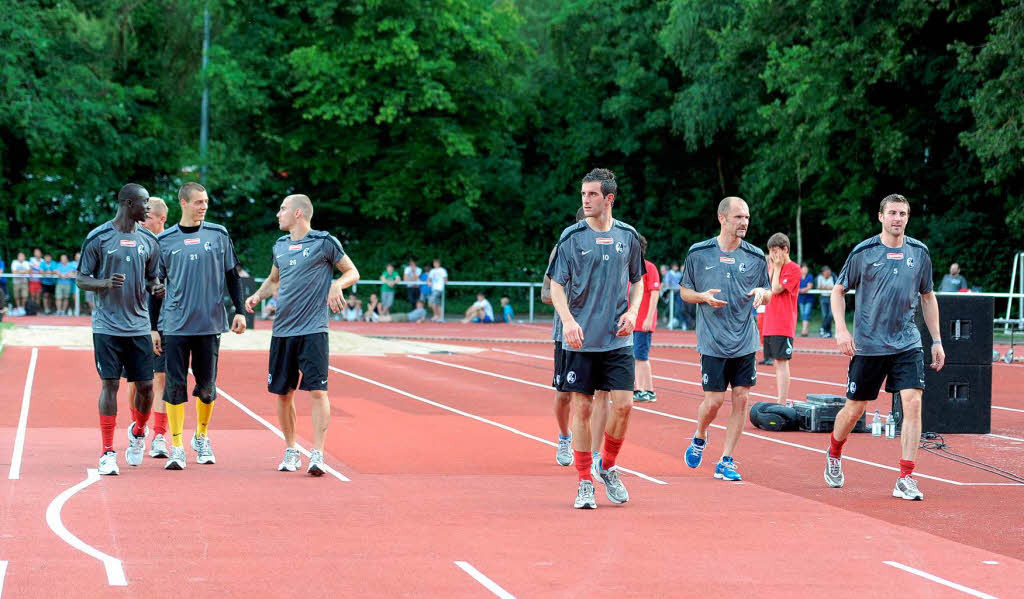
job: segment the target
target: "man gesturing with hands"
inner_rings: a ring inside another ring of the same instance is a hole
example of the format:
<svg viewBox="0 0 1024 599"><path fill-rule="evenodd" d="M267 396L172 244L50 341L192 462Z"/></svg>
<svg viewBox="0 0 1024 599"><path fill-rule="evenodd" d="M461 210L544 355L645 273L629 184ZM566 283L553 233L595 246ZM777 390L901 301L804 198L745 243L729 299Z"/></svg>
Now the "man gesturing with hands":
<svg viewBox="0 0 1024 599"><path fill-rule="evenodd" d="M741 478L733 459L733 452L742 432L750 388L756 383L755 354L758 347L759 337L753 314L754 309L769 302L771 297L766 261L763 251L744 240L750 221L749 209L745 201L737 197L727 197L719 203L717 217L720 224L720 235L690 247L685 263L680 293L684 301L697 304L697 350L701 357L701 368L704 399L699 408L697 429L685 454L685 462L691 469L700 466L708 437L708 428L724 402L726 388L732 386L732 412L729 418L722 455L715 469L714 478L738 482Z"/></svg>

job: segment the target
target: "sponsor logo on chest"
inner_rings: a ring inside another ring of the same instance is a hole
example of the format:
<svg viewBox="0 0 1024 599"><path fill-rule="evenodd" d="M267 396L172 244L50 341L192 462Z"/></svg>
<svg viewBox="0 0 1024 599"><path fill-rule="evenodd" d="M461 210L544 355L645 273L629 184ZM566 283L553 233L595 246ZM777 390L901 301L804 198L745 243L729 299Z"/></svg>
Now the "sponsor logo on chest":
<svg viewBox="0 0 1024 599"><path fill-rule="evenodd" d="M891 253L887 253L887 259L892 260L903 260L904 256L903 252L898 253L890 252Z"/></svg>
<svg viewBox="0 0 1024 599"><path fill-rule="evenodd" d="M611 245L614 243L614 239L609 237L599 237L594 241L599 245Z"/></svg>
<svg viewBox="0 0 1024 599"><path fill-rule="evenodd" d="M721 261L719 262L726 264L730 264L730 265L735 263L735 259L731 257L725 256L720 256L719 260Z"/></svg>
<svg viewBox="0 0 1024 599"><path fill-rule="evenodd" d="M135 247L137 246L137 242L135 240L129 239L121 239L120 242L120 246L125 247Z"/></svg>
<svg viewBox="0 0 1024 599"><path fill-rule="evenodd" d="M184 241L184 245L197 245L201 243L201 242L200 238L196 237L198 238L185 238Z"/></svg>

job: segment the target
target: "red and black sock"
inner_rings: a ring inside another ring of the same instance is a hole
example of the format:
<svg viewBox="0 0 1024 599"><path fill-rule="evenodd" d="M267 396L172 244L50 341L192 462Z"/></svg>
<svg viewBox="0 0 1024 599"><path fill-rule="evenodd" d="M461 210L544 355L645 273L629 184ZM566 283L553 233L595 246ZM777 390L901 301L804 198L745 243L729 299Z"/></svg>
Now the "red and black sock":
<svg viewBox="0 0 1024 599"><path fill-rule="evenodd" d="M614 439L606 433L604 435L604 450L602 456L602 460L601 467L605 470L609 469L615 465L616 459L623 443L624 439Z"/></svg>
<svg viewBox="0 0 1024 599"><path fill-rule="evenodd" d="M593 483L593 479L591 474L592 456L589 451L574 451L574 460L575 466L578 472L579 480L587 480Z"/></svg>
<svg viewBox="0 0 1024 599"><path fill-rule="evenodd" d="M101 415L99 416L100 420L100 424L102 443L102 452L105 453L114 451L113 442L114 433L116 426L116 415Z"/></svg>
<svg viewBox="0 0 1024 599"><path fill-rule="evenodd" d="M830 434L830 446L828 452L831 457L836 458L840 458L842 453L842 449L846 441L847 440L839 441L835 439L834 434Z"/></svg>
<svg viewBox="0 0 1024 599"><path fill-rule="evenodd" d="M900 473L900 478L911 476L915 467L915 463L916 462L902 459L899 461Z"/></svg>

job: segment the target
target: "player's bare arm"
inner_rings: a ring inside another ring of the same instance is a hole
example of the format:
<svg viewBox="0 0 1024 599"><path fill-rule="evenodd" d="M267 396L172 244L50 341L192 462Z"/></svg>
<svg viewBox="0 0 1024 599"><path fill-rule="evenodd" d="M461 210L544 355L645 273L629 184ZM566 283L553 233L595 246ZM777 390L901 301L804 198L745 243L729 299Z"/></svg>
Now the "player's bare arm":
<svg viewBox="0 0 1024 599"><path fill-rule="evenodd" d="M563 334L566 344L575 349L580 349L583 345L584 335L581 327L577 322L571 313L568 307L568 300L563 286L557 282L552 280L551 283L551 294L552 304L558 313L563 323Z"/></svg>
<svg viewBox="0 0 1024 599"><path fill-rule="evenodd" d="M280 283L280 272L275 264L266 278L256 292L247 298L245 304L245 308L249 313L253 313L255 306L264 300L271 298L278 290Z"/></svg>
<svg viewBox="0 0 1024 599"><path fill-rule="evenodd" d="M618 336L626 336L631 335L635 327L640 305L643 295L643 285L641 280L631 285L630 288L628 301L629 309L620 317L616 334Z"/></svg>
<svg viewBox="0 0 1024 599"><path fill-rule="evenodd" d="M845 289L841 284L836 284L832 289L831 295L830 299L836 332L836 339L839 350L845 355L852 357L856 351L853 339L846 325L845 316ZM938 323L936 322L936 332L938 329Z"/></svg>
<svg viewBox="0 0 1024 599"><path fill-rule="evenodd" d="M79 273L76 278L77 285L82 289L86 291L101 291L119 288L123 286L126 276L122 273L114 273L110 278L100 279L84 275Z"/></svg>
<svg viewBox="0 0 1024 599"><path fill-rule="evenodd" d="M941 341L939 319L939 311L936 297L932 291L931 293L921 294L922 315L933 341L931 350L932 354L932 360L931 367L937 371L943 369L945 358L944 350Z"/></svg>
<svg viewBox="0 0 1024 599"><path fill-rule="evenodd" d="M541 292L541 302L548 305L552 305L551 292L551 278L545 273L543 280ZM549 267L557 252L557 245L552 251L549 257L549 262L548 260Z"/></svg>
<svg viewBox="0 0 1024 599"><path fill-rule="evenodd" d="M146 279L146 290L149 294L159 298L164 298L166 289L164 284L157 278Z"/></svg>
<svg viewBox="0 0 1024 599"><path fill-rule="evenodd" d="M710 289L704 292L700 292L684 287L680 287L680 294L681 298L688 303L705 303L714 308L719 308L728 304L726 301L716 298L715 295L721 292L721 289Z"/></svg>
<svg viewBox="0 0 1024 599"><path fill-rule="evenodd" d="M335 265L343 275L336 280L331 285L328 297L328 305L334 313L340 313L345 304L344 294L344 290L359 281L360 276L356 267L350 258L346 255L339 260Z"/></svg>

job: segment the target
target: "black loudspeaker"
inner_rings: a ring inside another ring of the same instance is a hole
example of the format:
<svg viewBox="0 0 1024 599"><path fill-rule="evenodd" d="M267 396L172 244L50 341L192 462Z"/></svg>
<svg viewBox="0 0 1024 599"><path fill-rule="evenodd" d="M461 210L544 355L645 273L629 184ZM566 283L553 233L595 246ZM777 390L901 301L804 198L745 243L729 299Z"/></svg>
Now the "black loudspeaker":
<svg viewBox="0 0 1024 599"><path fill-rule="evenodd" d="M960 364L991 365L993 341L994 299L965 293L954 295L936 295L939 311L941 337L946 357L946 364ZM932 338L924 322L920 304L916 314L916 322L921 334L926 363L930 362Z"/></svg>
<svg viewBox="0 0 1024 599"><path fill-rule="evenodd" d="M989 434L991 429L992 364L970 365L946 364L942 370L937 372L926 366L925 371L925 389L922 401L922 432L951 433L966 433Z"/></svg>

